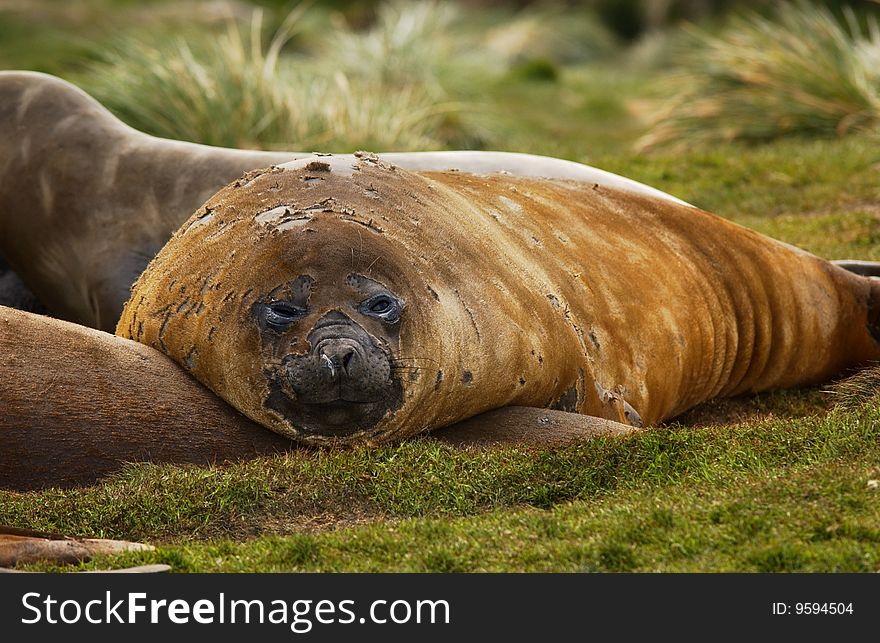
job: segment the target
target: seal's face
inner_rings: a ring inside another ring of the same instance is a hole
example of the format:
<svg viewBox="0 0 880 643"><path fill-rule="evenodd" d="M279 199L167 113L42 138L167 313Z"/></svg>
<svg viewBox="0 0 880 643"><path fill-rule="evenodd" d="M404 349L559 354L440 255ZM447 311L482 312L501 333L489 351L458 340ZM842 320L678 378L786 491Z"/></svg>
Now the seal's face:
<svg viewBox="0 0 880 643"><path fill-rule="evenodd" d="M402 405L403 391L395 362L405 305L402 298L380 282L356 273L349 273L335 284L331 274L326 281L305 273L269 293L252 308L254 323L258 326L265 360L264 374L269 383L269 397L264 404L300 432L317 437L333 438L370 431L381 419Z"/></svg>

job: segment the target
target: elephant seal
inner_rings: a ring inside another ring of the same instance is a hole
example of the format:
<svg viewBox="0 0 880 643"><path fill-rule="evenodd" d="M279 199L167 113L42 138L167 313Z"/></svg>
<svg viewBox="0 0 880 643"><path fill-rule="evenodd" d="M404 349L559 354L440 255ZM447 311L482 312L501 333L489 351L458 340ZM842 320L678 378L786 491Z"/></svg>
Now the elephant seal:
<svg viewBox="0 0 880 643"><path fill-rule="evenodd" d="M34 296L57 317L112 333L134 280L178 227L213 193L246 171L312 155L304 152L272 152L226 149L152 137L125 125L82 90L56 77L34 72L0 71L0 255L20 277L0 275L0 305L34 308ZM479 173L505 171L513 174L608 182L645 193L662 193L634 181L570 161L523 154L466 151L444 152L390 153L387 159L414 171L454 169Z"/></svg>
<svg viewBox="0 0 880 643"><path fill-rule="evenodd" d="M459 172L410 172L368 155L308 158L249 174L218 192L179 229L137 280L116 332L162 351L239 411L276 432L310 444L368 443L401 438L455 423L491 409L509 406L548 407L636 425L653 425L713 397L821 382L859 363L880 358L880 280L862 276L673 199L605 184Z"/></svg>

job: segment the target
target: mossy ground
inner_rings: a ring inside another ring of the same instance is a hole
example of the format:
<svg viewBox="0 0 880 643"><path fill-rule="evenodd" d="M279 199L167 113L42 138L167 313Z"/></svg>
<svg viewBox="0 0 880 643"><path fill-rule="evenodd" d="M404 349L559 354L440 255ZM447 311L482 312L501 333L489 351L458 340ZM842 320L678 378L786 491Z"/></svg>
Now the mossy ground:
<svg viewBox="0 0 880 643"><path fill-rule="evenodd" d="M880 571L880 427L880 409L830 410L828 395L813 389L707 403L674 423L636 435L543 451L516 450L455 451L426 439L370 450L292 454L221 468L133 465L93 488L22 493L0 492L0 523L83 535L145 540L157 545L156 552L93 560L82 568L102 568L161 561L180 571ZM678 152L634 153L632 144L645 130L633 113L642 99L656 95L655 74L606 64L560 69L555 78L513 74L490 88L484 100L492 146L578 160L643 181L749 227L830 258L880 259L880 148L870 139L788 140L756 146L729 144ZM45 25L36 31L46 48L39 54L0 32L0 65L65 71L53 53L59 34Z"/></svg>

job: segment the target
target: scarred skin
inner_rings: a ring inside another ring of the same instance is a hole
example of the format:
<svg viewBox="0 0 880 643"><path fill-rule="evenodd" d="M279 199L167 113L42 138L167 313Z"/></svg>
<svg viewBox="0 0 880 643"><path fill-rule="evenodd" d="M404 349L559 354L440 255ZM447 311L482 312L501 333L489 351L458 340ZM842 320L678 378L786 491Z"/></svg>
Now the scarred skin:
<svg viewBox="0 0 880 643"><path fill-rule="evenodd" d="M218 192L176 234L137 281L116 332L161 350L246 416L275 431L311 444L369 442L397 439L449 425L488 410L506 406L551 407L635 425L653 425L713 397L821 382L880 355L877 334L878 282L679 202L595 184L456 172L409 172L367 157L321 157L249 175ZM397 303L393 321L363 311L377 292ZM314 332L330 324L358 350L330 347ZM352 374L339 375L339 350L352 357ZM304 371L321 384L305 390L298 384ZM292 319L272 326L273 306Z"/></svg>

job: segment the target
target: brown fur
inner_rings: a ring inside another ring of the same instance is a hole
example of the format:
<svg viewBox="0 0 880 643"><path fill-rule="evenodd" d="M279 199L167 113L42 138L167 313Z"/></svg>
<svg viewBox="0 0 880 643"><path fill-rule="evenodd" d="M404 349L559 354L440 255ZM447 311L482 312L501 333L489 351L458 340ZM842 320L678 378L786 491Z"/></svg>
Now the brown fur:
<svg viewBox="0 0 880 643"><path fill-rule="evenodd" d="M332 171L298 168L255 173L221 190L179 230L137 282L116 332L162 350L244 414L277 432L318 443L324 439L302 435L294 421L267 408L268 387L264 373L274 358L264 353L252 311L260 300L303 273L314 277L318 286L310 301L315 317L337 308L345 275L353 271L381 282L407 301L400 329L400 354L420 360L416 377L403 380L404 404L373 429L346 441L394 439L455 423L491 409L507 406L553 407L623 422L655 424L713 397L821 382L847 368L880 357L880 348L868 330L875 321L878 282L852 274L816 257L686 205L608 187L573 182L455 173L412 173L370 160L341 161ZM291 339L290 352L307 350L303 331ZM276 219L262 222L256 216L284 205Z"/></svg>

